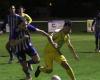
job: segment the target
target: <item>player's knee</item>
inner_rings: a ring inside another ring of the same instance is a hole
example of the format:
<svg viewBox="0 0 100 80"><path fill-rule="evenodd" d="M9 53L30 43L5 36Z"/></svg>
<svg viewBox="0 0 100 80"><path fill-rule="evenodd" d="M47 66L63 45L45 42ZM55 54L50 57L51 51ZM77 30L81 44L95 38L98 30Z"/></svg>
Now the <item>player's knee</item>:
<svg viewBox="0 0 100 80"><path fill-rule="evenodd" d="M40 62L40 60L35 60L34 63L36 63L36 64Z"/></svg>
<svg viewBox="0 0 100 80"><path fill-rule="evenodd" d="M40 62L40 58L39 57L36 59L36 63L39 63Z"/></svg>
<svg viewBox="0 0 100 80"><path fill-rule="evenodd" d="M35 58L34 60L33 58L33 62L36 64L40 62L40 60Z"/></svg>
<svg viewBox="0 0 100 80"><path fill-rule="evenodd" d="M40 58L36 56L31 59L35 62L33 63L37 63L36 64L40 62Z"/></svg>

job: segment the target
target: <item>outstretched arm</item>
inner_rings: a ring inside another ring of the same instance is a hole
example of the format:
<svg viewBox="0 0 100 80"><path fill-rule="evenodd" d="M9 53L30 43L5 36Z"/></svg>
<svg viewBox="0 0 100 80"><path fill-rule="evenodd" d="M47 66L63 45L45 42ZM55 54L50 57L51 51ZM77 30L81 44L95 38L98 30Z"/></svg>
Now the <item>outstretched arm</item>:
<svg viewBox="0 0 100 80"><path fill-rule="evenodd" d="M80 60L79 59L78 55L77 55L75 50L73 46L70 41L70 39L68 39L68 46L73 55L76 60Z"/></svg>
<svg viewBox="0 0 100 80"><path fill-rule="evenodd" d="M44 31L40 29L36 28L36 31L43 34L44 35L48 37L51 36L49 34Z"/></svg>
<svg viewBox="0 0 100 80"><path fill-rule="evenodd" d="M36 30L42 33L46 36L47 36L47 37L49 41L54 47L55 48L57 48L57 44L53 41L52 36L53 35L50 35L44 31L39 29Z"/></svg>
<svg viewBox="0 0 100 80"><path fill-rule="evenodd" d="M35 26L29 25L31 26L27 26L28 29L34 32L35 31L36 31L44 35L48 38L49 42L54 46L55 49L57 46L57 44L53 41L52 36L48 34L48 33L43 30L33 27Z"/></svg>
<svg viewBox="0 0 100 80"><path fill-rule="evenodd" d="M37 28L32 25L27 25L27 29L32 31L32 32L36 31L43 34L44 35L48 37L49 35L49 34L42 30Z"/></svg>
<svg viewBox="0 0 100 80"><path fill-rule="evenodd" d="M3 23L0 29L0 34L1 34L6 31L5 28L6 30L6 25L8 22L7 15L6 18L5 18Z"/></svg>
<svg viewBox="0 0 100 80"><path fill-rule="evenodd" d="M44 31L39 29L36 30L42 33L46 36L47 36L47 37L49 41L53 46L56 50L57 47L57 43L54 42L52 36L53 35L50 35Z"/></svg>
<svg viewBox="0 0 100 80"><path fill-rule="evenodd" d="M68 46L69 48L72 52L74 56L74 58L78 60L79 58L75 51L75 50L72 45L73 44L69 44Z"/></svg>

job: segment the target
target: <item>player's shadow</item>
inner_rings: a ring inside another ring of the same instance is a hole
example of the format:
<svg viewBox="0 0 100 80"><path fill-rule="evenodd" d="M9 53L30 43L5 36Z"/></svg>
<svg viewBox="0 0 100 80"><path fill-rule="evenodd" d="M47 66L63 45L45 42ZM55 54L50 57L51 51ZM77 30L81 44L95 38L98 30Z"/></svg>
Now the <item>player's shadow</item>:
<svg viewBox="0 0 100 80"><path fill-rule="evenodd" d="M7 65L9 63L0 63L0 65Z"/></svg>
<svg viewBox="0 0 100 80"><path fill-rule="evenodd" d="M9 56L1 55L0 56L1 57L7 57Z"/></svg>
<svg viewBox="0 0 100 80"><path fill-rule="evenodd" d="M24 79L19 79L22 80L26 80Z"/></svg>
<svg viewBox="0 0 100 80"><path fill-rule="evenodd" d="M88 54L93 53L97 53L93 51L77 51L77 53L86 53Z"/></svg>
<svg viewBox="0 0 100 80"><path fill-rule="evenodd" d="M4 63L0 63L0 65L5 65L9 63L6 62ZM9 56L1 55L0 56L1 57L7 57Z"/></svg>

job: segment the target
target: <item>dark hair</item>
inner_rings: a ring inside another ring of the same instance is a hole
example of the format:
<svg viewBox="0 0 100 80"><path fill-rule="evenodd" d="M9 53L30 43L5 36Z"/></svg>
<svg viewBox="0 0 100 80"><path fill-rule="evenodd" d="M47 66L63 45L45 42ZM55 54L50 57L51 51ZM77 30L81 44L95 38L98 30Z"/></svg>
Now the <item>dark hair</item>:
<svg viewBox="0 0 100 80"><path fill-rule="evenodd" d="M70 26L68 27L72 26L72 22L69 20L65 20L64 26Z"/></svg>
<svg viewBox="0 0 100 80"><path fill-rule="evenodd" d="M26 9L22 6L19 6L19 10L21 8Z"/></svg>

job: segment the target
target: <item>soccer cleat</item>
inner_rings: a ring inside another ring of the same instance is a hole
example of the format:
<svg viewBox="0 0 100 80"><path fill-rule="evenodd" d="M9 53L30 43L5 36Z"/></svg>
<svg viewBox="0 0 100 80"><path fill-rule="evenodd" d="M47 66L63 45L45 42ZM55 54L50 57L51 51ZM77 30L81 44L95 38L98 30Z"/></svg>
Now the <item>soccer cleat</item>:
<svg viewBox="0 0 100 80"><path fill-rule="evenodd" d="M29 76L24 79L26 80L32 80L32 78L33 77Z"/></svg>
<svg viewBox="0 0 100 80"><path fill-rule="evenodd" d="M28 63L28 67L31 72L33 69L32 65Z"/></svg>
<svg viewBox="0 0 100 80"><path fill-rule="evenodd" d="M100 50L99 49L95 49L95 51L96 53L100 53Z"/></svg>
<svg viewBox="0 0 100 80"><path fill-rule="evenodd" d="M100 53L100 50L97 51Z"/></svg>
<svg viewBox="0 0 100 80"><path fill-rule="evenodd" d="M39 70L40 66L38 66L36 72L35 73L35 77L38 77L41 71Z"/></svg>
<svg viewBox="0 0 100 80"><path fill-rule="evenodd" d="M97 49L95 49L95 51L97 54L99 50Z"/></svg>
<svg viewBox="0 0 100 80"><path fill-rule="evenodd" d="M13 60L9 60L8 63L8 64L12 64Z"/></svg>

